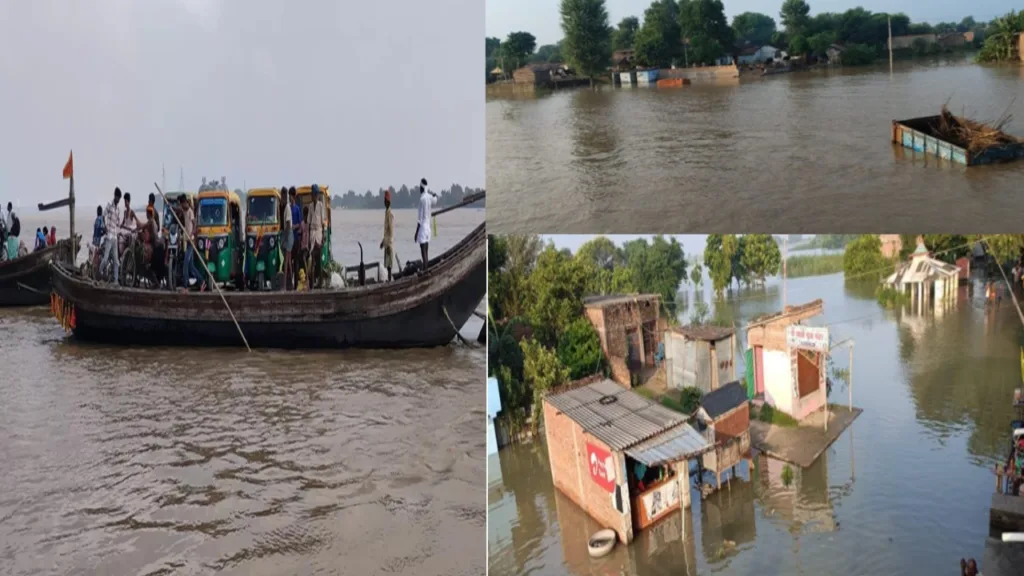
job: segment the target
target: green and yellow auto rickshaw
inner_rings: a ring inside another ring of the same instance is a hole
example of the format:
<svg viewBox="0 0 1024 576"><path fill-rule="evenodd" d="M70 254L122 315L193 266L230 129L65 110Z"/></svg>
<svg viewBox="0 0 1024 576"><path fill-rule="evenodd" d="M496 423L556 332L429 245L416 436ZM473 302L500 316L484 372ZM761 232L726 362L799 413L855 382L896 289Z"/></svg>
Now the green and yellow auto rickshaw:
<svg viewBox="0 0 1024 576"><path fill-rule="evenodd" d="M323 244L320 256L323 269L326 270L329 264L333 261L331 248L332 230L332 222L329 186L318 186L321 194L321 201L325 203L325 219L323 223L324 236L323 240ZM311 207L312 201L312 185L296 187L296 196L300 209L309 206Z"/></svg>
<svg viewBox="0 0 1024 576"><path fill-rule="evenodd" d="M278 190L274 188L259 188L248 190L246 198L246 274L250 289L265 290L267 279L273 278L278 271L282 261L280 249L281 231L280 209L282 201Z"/></svg>
<svg viewBox="0 0 1024 576"><path fill-rule="evenodd" d="M240 198L236 193L226 190L206 190L198 193L197 228L197 246L200 256L206 264L216 282L223 283L234 282L238 289L244 289L244 251L241 236L244 230L242 226L242 208Z"/></svg>

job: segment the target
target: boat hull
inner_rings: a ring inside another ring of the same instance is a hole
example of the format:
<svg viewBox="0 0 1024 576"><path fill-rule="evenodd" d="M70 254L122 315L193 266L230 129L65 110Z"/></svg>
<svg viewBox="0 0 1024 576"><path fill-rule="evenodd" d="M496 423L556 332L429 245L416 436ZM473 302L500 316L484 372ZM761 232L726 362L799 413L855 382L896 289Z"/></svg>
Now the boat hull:
<svg viewBox="0 0 1024 576"><path fill-rule="evenodd" d="M973 153L962 147L935 136L934 126L938 124L940 117L936 115L905 120L893 120L892 125L892 142L905 148L967 166L975 166L1013 161L1024 158L1024 143L993 146L979 152Z"/></svg>
<svg viewBox="0 0 1024 576"><path fill-rule="evenodd" d="M50 300L51 286L51 272L49 264L60 251L66 247L67 239L59 241L57 245L10 261L0 262L0 307L36 306L45 304Z"/></svg>
<svg viewBox="0 0 1024 576"><path fill-rule="evenodd" d="M305 292L225 292L225 297L250 347L271 348L407 348L449 345L486 295L486 239L480 244L461 247L460 254L438 261L428 274L397 279L391 283L337 290ZM73 320L66 317L64 323L79 340L136 345L243 346L242 338L219 296L214 293L184 293L118 288L81 279L61 266L54 266L53 291L65 316L73 309Z"/></svg>

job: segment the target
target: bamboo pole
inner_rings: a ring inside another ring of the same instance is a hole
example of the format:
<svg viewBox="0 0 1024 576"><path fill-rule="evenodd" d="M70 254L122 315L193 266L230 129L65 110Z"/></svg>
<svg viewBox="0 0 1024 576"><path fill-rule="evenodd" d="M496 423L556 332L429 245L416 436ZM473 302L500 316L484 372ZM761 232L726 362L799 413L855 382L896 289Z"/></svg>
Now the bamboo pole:
<svg viewBox="0 0 1024 576"><path fill-rule="evenodd" d="M464 197L462 201L455 205L440 209L432 212L431 217L435 217L445 213L465 206L477 202L485 197L485 191L481 191Z"/></svg>
<svg viewBox="0 0 1024 576"><path fill-rule="evenodd" d="M852 414L852 396L853 374L853 355L854 343L851 341L849 345L849 355L848 384L849 404L849 408Z"/></svg>
<svg viewBox="0 0 1024 576"><path fill-rule="evenodd" d="M213 285L225 306L248 351L251 352L251 348L236 318L226 300L220 288L214 279L204 259L199 258L207 274L211 284ZM172 209L170 212L178 225L180 230L184 232L185 228L183 224L178 217L176 211ZM199 252L194 243L192 238L182 234L193 250L197 257ZM160 186L154 182L154 185L161 197L165 205L168 200Z"/></svg>

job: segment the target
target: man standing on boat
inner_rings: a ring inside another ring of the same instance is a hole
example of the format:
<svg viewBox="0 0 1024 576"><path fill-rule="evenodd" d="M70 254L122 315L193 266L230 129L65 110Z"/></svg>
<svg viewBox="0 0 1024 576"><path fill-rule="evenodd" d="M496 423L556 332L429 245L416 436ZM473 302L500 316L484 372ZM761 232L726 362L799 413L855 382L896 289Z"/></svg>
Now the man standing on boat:
<svg viewBox="0 0 1024 576"><path fill-rule="evenodd" d="M422 271L426 272L428 268L429 257L428 256L428 247L431 236L431 227L430 222L432 209L438 196L427 188L427 180L422 178L419 186L421 196L418 211L418 223L414 239L420 246L422 262Z"/></svg>
<svg viewBox="0 0 1024 576"><path fill-rule="evenodd" d="M115 187L113 202L107 205L104 214L104 226L105 230L103 256L101 263L101 270L106 270L108 262L112 257L113 261L113 282L117 285L119 278L118 232L121 223L120 204L122 194L119 187Z"/></svg>
<svg viewBox="0 0 1024 576"><path fill-rule="evenodd" d="M311 265L313 276L310 283L311 288L320 288L323 281L323 271L322 250L324 235L324 223L326 219L325 204L320 197L320 190L317 184L312 184L311 191L313 205L309 216L310 250Z"/></svg>
<svg viewBox="0 0 1024 576"><path fill-rule="evenodd" d="M302 264L302 247L301 226L303 221L302 216L302 211L298 199L295 187L289 187L289 197L291 204L293 236L292 261L292 275L290 278L292 287L297 288L299 280L298 275L298 271Z"/></svg>
<svg viewBox="0 0 1024 576"><path fill-rule="evenodd" d="M393 237L394 235L394 220L393 213L391 209L391 189L390 187L384 191L385 218L384 221L384 232L383 239L380 246L384 253L384 266L387 271L387 277L388 281L392 281L392 270L394 255Z"/></svg>
<svg viewBox="0 0 1024 576"><path fill-rule="evenodd" d="M290 195L287 187L282 187L280 193L284 203L282 225L282 232L281 236L282 242L282 259L284 278L282 282L282 288L287 290L290 283L292 266L292 252L294 248L295 240L293 227L292 210L292 205L295 197Z"/></svg>
<svg viewBox="0 0 1024 576"><path fill-rule="evenodd" d="M190 278L194 276L201 281L200 286L201 291L205 289L205 282L203 274L199 271L194 262L195 254L194 244L195 220L195 214L188 196L183 194L179 199L179 204L182 208L183 240L186 244L186 249L184 263L184 290L188 291Z"/></svg>

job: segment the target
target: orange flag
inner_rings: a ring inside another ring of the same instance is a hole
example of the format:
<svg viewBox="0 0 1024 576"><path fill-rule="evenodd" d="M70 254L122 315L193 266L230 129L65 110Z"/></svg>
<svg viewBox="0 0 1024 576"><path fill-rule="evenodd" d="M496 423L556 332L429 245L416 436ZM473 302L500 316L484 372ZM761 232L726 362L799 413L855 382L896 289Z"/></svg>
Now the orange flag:
<svg viewBox="0 0 1024 576"><path fill-rule="evenodd" d="M63 170L63 179L70 179L73 175L73 152L69 154L69 158Z"/></svg>

